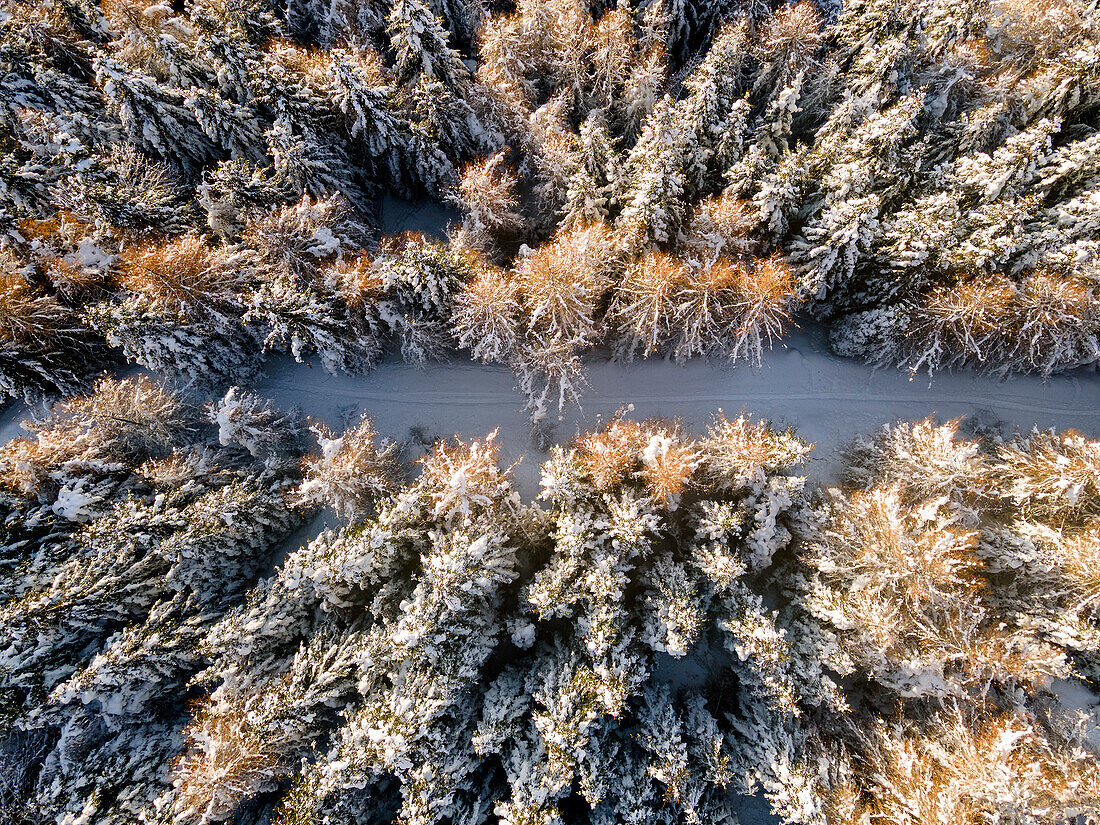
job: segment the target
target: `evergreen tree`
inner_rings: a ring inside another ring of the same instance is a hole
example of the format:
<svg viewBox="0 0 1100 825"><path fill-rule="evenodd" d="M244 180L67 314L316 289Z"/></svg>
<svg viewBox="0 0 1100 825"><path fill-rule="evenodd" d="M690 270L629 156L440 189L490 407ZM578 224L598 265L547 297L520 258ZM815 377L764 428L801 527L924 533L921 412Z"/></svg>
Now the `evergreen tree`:
<svg viewBox="0 0 1100 825"><path fill-rule="evenodd" d="M34 437L10 443L0 463L10 526L4 529L2 558L25 571L20 589L7 594L0 616L5 642L2 658L0 733L6 749L34 730L44 744L32 757L19 796L27 811L48 819L83 817L88 821L118 823L138 821L169 784L168 766L181 749L179 732L188 715L179 698L193 696L191 678L206 665L201 642L216 621L252 585L277 542L298 524L298 516L285 505L285 493L296 481L296 463L261 464L240 447L220 447L199 423L198 411L144 378L101 382L92 395L58 403L46 417L29 425ZM52 514L31 545L16 525L41 519ZM296 425L276 415L268 421L275 428Z"/></svg>
<svg viewBox="0 0 1100 825"><path fill-rule="evenodd" d="M394 54L398 80L404 84L422 76L441 81L445 85L453 87L469 74L469 70L462 61L458 53L449 43L449 34L429 5L419 0L398 0L392 7L388 16L387 29Z"/></svg>
<svg viewBox="0 0 1100 825"><path fill-rule="evenodd" d="M671 691L648 683L658 655L686 656L714 630L736 640L747 673L762 665L761 629L724 620L731 585L750 570L763 570L792 536L781 525L800 499L801 480L773 474L805 456L806 445L746 420L719 419L705 439L693 440L668 423L618 421L555 455L543 469L548 511L523 506L499 466L493 434L482 442L437 445L423 460L420 478L407 488L375 491L376 516L359 507L348 511L352 524L323 534L286 560L275 580L263 583L249 608L226 619L212 637L225 657L216 668L224 681L191 729L189 750L176 768L174 789L160 803L191 822L207 810L222 819L301 770L280 804L281 817L399 815L418 822L544 819L562 815L575 781L595 821L657 814L686 822L730 815L725 787L735 780L725 719L697 689ZM325 700L345 710L335 731ZM663 584L650 587L643 571L652 571Z"/></svg>
<svg viewBox="0 0 1100 825"><path fill-rule="evenodd" d="M459 289L470 276L469 266L461 256L442 243L414 233L406 233L385 241L375 265L380 278L381 292L378 309L382 322L400 339L402 355L409 361L422 364L443 354L449 338L446 321Z"/></svg>
<svg viewBox="0 0 1100 825"><path fill-rule="evenodd" d="M12 259L2 261L6 270L0 282L0 313L4 317L0 329L0 395L24 399L29 404L42 397L70 395L88 387L88 380L110 363L101 340L50 295L38 293L14 268Z"/></svg>
<svg viewBox="0 0 1100 825"><path fill-rule="evenodd" d="M264 335L264 348L289 352L298 362L316 352L325 370L335 375L339 371L355 374L367 371L374 364L382 344L373 336L354 337L347 335L353 309L349 307L342 288L339 264L345 255L350 258L365 241L363 230L351 213L349 206L339 195L315 201L306 195L300 202L265 213L255 213L242 232L242 243L247 247L256 286L247 295L248 309L243 317L244 323L256 325Z"/></svg>
<svg viewBox="0 0 1100 825"><path fill-rule="evenodd" d="M1058 454L1065 466L1080 466L1085 441L1074 434L1040 434L987 445L958 436L958 423L919 422L886 427L873 438L859 440L851 450L845 486L829 491L817 537L806 545L812 574L802 581L803 605L827 627L851 672L863 675L858 705L881 708L883 702L899 702L900 713L867 731L855 718L818 731L837 757L823 792L834 796L824 809L826 821L843 821L874 808L909 823L926 816L986 817L1033 809L1040 795L1055 817L1070 816L1096 792L1095 766L1059 711L1051 711L1047 695L1052 678L1066 678L1071 660L1092 661L1091 623L1065 601L1067 625L1079 628L1062 637L1043 621L1035 621L1028 582L1040 572L1027 561L1038 549L1025 525L996 502L1004 495L1020 504L1043 493L1044 466ZM1079 523L1070 515L1062 536L1074 535ZM1063 546L1068 559L1084 546L1071 541ZM1035 767L1052 780L1036 780ZM1003 743L1000 749L986 749L994 739Z"/></svg>
<svg viewBox="0 0 1100 825"><path fill-rule="evenodd" d="M253 373L256 367L256 346L251 334L239 324L241 274L232 268L233 262L192 234L166 243L150 242L130 249L123 257L121 283L126 291L121 302L102 301L85 312L89 324L130 359L156 372L174 374L199 387L224 385Z"/></svg>

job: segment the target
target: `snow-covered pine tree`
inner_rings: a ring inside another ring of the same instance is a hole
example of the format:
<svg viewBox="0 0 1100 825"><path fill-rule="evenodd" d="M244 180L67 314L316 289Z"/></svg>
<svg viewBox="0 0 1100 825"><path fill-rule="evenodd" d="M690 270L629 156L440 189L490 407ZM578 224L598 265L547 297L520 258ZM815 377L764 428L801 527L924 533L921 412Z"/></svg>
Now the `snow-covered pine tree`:
<svg viewBox="0 0 1100 825"><path fill-rule="evenodd" d="M206 224L208 229L225 241L235 241L243 230L248 211L257 207L269 207L284 200L285 191L276 179L270 167L261 166L245 161L223 161L204 173L203 180L196 188L196 200L206 214Z"/></svg>
<svg viewBox="0 0 1100 825"><path fill-rule="evenodd" d="M350 2L346 0L290 0L286 5L286 24L291 33L301 40L308 42L315 42L324 48L347 46L358 48L370 45L385 26L385 13L381 3L369 2Z"/></svg>
<svg viewBox="0 0 1100 825"><path fill-rule="evenodd" d="M71 395L88 387L90 379L109 365L110 359L103 342L68 309L50 295L35 289L9 254L0 258L0 354L0 395L6 398L21 398L29 404L41 398Z"/></svg>
<svg viewBox="0 0 1100 825"><path fill-rule="evenodd" d="M854 716L815 731L834 761L819 790L826 822L846 822L871 810L889 811L897 821L917 823L925 816L947 816L971 823L1011 812L1047 810L1058 818L1095 805L1100 776L1071 708L1060 706L1051 685L1072 675L1071 657L1092 661L1095 626L1072 606L1081 590L1060 605L1039 608L1032 585L1052 595L1040 557L1061 543L1052 529L1053 545L1034 540L1043 530L1013 515L1009 502L1060 501L1079 514L1077 494L1090 497L1087 483L1063 498L1069 487L1044 488L1044 467L1057 460L1081 470L1092 463L1093 444L1074 434L1036 434L999 445L960 438L957 421L941 425L928 420L888 427L852 446L842 488L830 490L823 503L823 519L806 541L808 572L796 601L820 619L848 663ZM1070 538L1063 558L1087 559L1088 540L1081 544ZM1077 528L1066 525L1064 536L1075 536ZM1076 473L1057 474L1069 483Z"/></svg>
<svg viewBox="0 0 1100 825"><path fill-rule="evenodd" d="M512 274L478 260L472 279L465 283L456 297L452 317L455 340L459 347L468 350L473 358L485 362L507 362L514 353L523 333L520 325L522 314L519 285Z"/></svg>
<svg viewBox="0 0 1100 825"><path fill-rule="evenodd" d="M109 153L95 157L93 162L62 183L58 191L58 201L65 210L117 242L133 235L140 237L152 234L181 234L194 227L197 212L190 200L190 194L181 176L168 162L159 161L129 146L115 146Z"/></svg>
<svg viewBox="0 0 1100 825"><path fill-rule="evenodd" d="M621 167L622 162L617 152L601 110L593 110L581 125L578 137L576 168L568 180L561 224L564 228L603 222L609 218L611 211L617 207L623 174Z"/></svg>
<svg viewBox="0 0 1100 825"><path fill-rule="evenodd" d="M695 267L704 269L720 257L724 256L735 259L749 255L757 250L758 242L751 234L756 222L751 202L734 198L728 195L722 195L701 200L695 205L678 241L679 250Z"/></svg>
<svg viewBox="0 0 1100 825"><path fill-rule="evenodd" d="M1090 284L1041 270L1022 273L1016 281L996 274L937 288L917 302L854 313L837 324L832 332L833 346L841 354L857 356L877 364L902 367L913 372L946 368L966 367L1002 373L1014 371L1045 375L1094 362L1100 355L1100 320Z"/></svg>
<svg viewBox="0 0 1100 825"><path fill-rule="evenodd" d="M1064 432L1034 432L1018 435L999 444L992 459L995 494L1010 517L1002 517L1003 524L983 534L979 552L995 576L1011 569L1011 586L993 593L999 607L1019 622L1037 629L1043 638L1065 650L1078 673L1092 681L1100 670L1100 617L1096 611L1097 592L1095 574L1100 554L1094 510L1100 493L1097 471L1100 443L1071 430Z"/></svg>
<svg viewBox="0 0 1100 825"><path fill-rule="evenodd" d="M742 358L759 367L765 350L781 340L798 304L795 280L788 266L777 256L754 260L752 266L741 270L735 287L734 302L736 309L736 324L730 344L730 357L734 359Z"/></svg>
<svg viewBox="0 0 1100 825"><path fill-rule="evenodd" d="M347 202L340 194L317 200L308 197L265 213L254 213L247 222L240 239L246 252L236 255L235 265L250 270L250 280L254 284L245 297L248 308L242 321L257 328L264 339L264 349L289 352L299 363L315 355L328 373L361 373L373 366L383 345L377 336L348 334L351 329L369 333L368 324L353 324L350 318L358 312L346 303L347 275L341 266L346 258L351 269L368 237Z"/></svg>
<svg viewBox="0 0 1100 825"><path fill-rule="evenodd" d="M394 191L406 197L416 196L420 177L416 173L417 166L427 161L413 156L417 149L408 115L398 105L396 84L386 71L378 54L371 50L334 50L330 52L333 89L332 98L336 107L343 115L352 146L370 157L369 170L387 182ZM434 155L440 154L441 148L431 150Z"/></svg>
<svg viewBox="0 0 1100 825"><path fill-rule="evenodd" d="M373 265L380 280L380 298L377 305L382 323L400 340L402 354L408 361L419 364L441 357L450 341L450 331L447 324L456 297L463 284L471 277L471 268L465 257L445 244L418 233L405 233L383 240L380 252Z"/></svg>
<svg viewBox="0 0 1100 825"><path fill-rule="evenodd" d="M398 0L392 7L388 16L387 29L394 54L398 81L405 84L422 75L439 80L445 84L453 86L469 75L469 69L462 61L460 55L449 43L449 34L430 5L419 0Z"/></svg>
<svg viewBox="0 0 1100 825"><path fill-rule="evenodd" d="M465 775L479 771L469 740L476 713L456 714L457 726L447 716L469 707L463 697L504 630L497 591L515 577L515 543L508 538L528 522L505 473L497 466L494 437L481 442L439 445L424 460L420 480L408 488L377 492L375 517L357 509L354 524L325 533L286 560L275 580L265 583L252 606L223 624L214 637L224 656L214 672L226 680L193 730L192 747L177 770L177 790L165 797L184 821L198 821L202 811L217 806L223 818L280 777L306 770L297 787L282 803L286 816L354 809L364 803L361 789L375 789L375 810L389 795L379 770L391 770L401 779L405 810L434 820L448 809L447 797L433 791L450 787L461 810ZM433 775L426 766L437 764L449 727L465 732L466 768L452 759ZM216 772L215 766L220 753L236 757L232 771ZM328 756L309 753L309 745L327 741L333 746ZM333 708L347 707L343 721L332 732ZM389 679L400 669L405 677Z"/></svg>
<svg viewBox="0 0 1100 825"><path fill-rule="evenodd" d="M299 411L285 412L273 407L270 402L237 386L230 388L222 398L208 403L204 409L206 419L218 427L218 442L223 446L234 444L244 448L255 458L268 462L281 462L300 455L302 451L302 424Z"/></svg>
<svg viewBox="0 0 1100 825"><path fill-rule="evenodd" d="M218 148L202 127L192 111L185 106L183 91L157 82L155 78L130 68L113 58L105 55L95 61L96 78L104 97L132 145L159 158L176 158L185 163L201 166L216 160Z"/></svg>
<svg viewBox="0 0 1100 825"><path fill-rule="evenodd" d="M23 570L20 589L8 594L0 614L4 638L0 735L6 744L37 730L44 738L15 801L22 808L51 821L77 817L103 823L134 823L168 784L167 766L182 748L178 733L187 716L180 699L191 695L190 678L204 666L201 641L212 625L246 590L269 559L273 545L299 523L297 514L286 506L285 493L297 483L296 461L264 465L237 445L220 446L200 420L199 411L145 378L101 381L92 395L58 403L47 416L30 424L32 437L9 443L2 460L4 501L11 526L4 531L3 559ZM21 525L46 519L34 542L20 541ZM295 428L294 422L272 414L271 426ZM293 443L294 435L271 433L268 442Z"/></svg>
<svg viewBox="0 0 1100 825"><path fill-rule="evenodd" d="M496 440L438 445L423 460L419 480L406 488L374 492L375 516L357 508L350 525L323 534L295 554L210 636L221 657L208 676L221 682L190 728L188 752L175 768L175 785L158 803L184 823L260 814L266 794L287 786L277 809L284 821L305 821L312 816L401 816L416 822L516 820L562 816L572 805L601 823L626 816L662 816L681 823L729 817L728 787L737 785L734 754L745 733L727 720L734 707L715 681L702 688L661 688L652 676L662 657L682 657L725 637L738 651L742 695L764 702L792 678L767 645L786 645L759 602L738 593L792 538L783 525L800 508L802 480L783 473L805 457L808 445L748 419L718 419L704 439L693 439L672 423L617 421L556 454L543 469L548 511L522 505L497 460Z"/></svg>
<svg viewBox="0 0 1100 825"><path fill-rule="evenodd" d="M626 173L629 182L622 196L623 208L617 227L627 245L634 247L650 244L669 244L675 239L687 209L686 203L691 194L690 167L698 153L695 134L681 116L678 108L670 98L666 97L656 104L628 158Z"/></svg>
<svg viewBox="0 0 1100 825"><path fill-rule="evenodd" d="M251 332L241 325L243 274L221 248L210 247L203 238L189 233L167 242L148 241L127 249L121 256L119 281L124 291L119 302L104 301L87 308L85 316L89 324L129 359L157 373L174 375L198 387L223 386L251 375L256 370L259 348Z"/></svg>
<svg viewBox="0 0 1100 825"><path fill-rule="evenodd" d="M488 251L499 245L507 243L509 236L521 229L523 221L516 189L518 180L505 164L505 152L501 151L491 157L468 164L464 170L453 198L462 209L466 218L453 242L473 250Z"/></svg>
<svg viewBox="0 0 1100 825"><path fill-rule="evenodd" d="M679 298L688 286L691 277L683 263L667 253L656 251L649 251L630 266L622 280L617 284L607 316L607 323L617 329L620 340L616 347L617 355L626 360L632 360L639 351L644 357L662 351L668 347L678 323L680 311Z"/></svg>
<svg viewBox="0 0 1100 825"><path fill-rule="evenodd" d="M139 6L118 1L101 8L83 1L57 7L15 2L0 28L0 59L8 81L3 102L0 210L13 221L53 221L64 211L90 228L74 248L57 249L53 259L68 263L99 250L98 274L110 275L110 256L145 243L165 244L206 224L225 241L235 241L250 208L341 193L373 223L381 185L405 196L451 192L467 162L509 146L528 225L489 258L504 266L520 241L536 246L561 230L600 221L617 227L623 251L632 256L653 245L690 263L713 252L688 223L698 201L724 195L753 205L736 254L782 255L794 270L806 310L838 328L834 346L846 354L932 368L968 365L1045 373L1097 361L1091 326L1097 245L1095 94L1096 13L1074 0L1052 11L1031 3L963 3L946 12L935 0L916 0L901 14L888 2L858 0L841 10L804 1L766 10L757 4L648 2L641 6L523 1L510 13L473 2L412 0L392 6L294 0L283 15L264 1ZM944 325L944 294L973 287L1014 290L1022 332L1012 341L974 343ZM200 348L197 339L135 305L126 294L114 302L120 347L148 363L167 362L150 348L152 339L176 336L182 351ZM65 280L50 295L80 317L102 296L65 294ZM561 373L572 356L556 343L559 354L526 352L523 359ZM282 292L287 313L322 311L319 305ZM885 337L909 341L910 352L899 352ZM9 233L21 258L31 252Z"/></svg>
<svg viewBox="0 0 1100 825"><path fill-rule="evenodd" d="M494 123L486 100L471 71L451 42L451 36L431 6L420 0L400 0L390 8L387 23L387 37L395 62L395 78L401 88L396 105L406 118L408 137L407 161L419 188L441 198L457 183L458 169L474 156L497 152L503 139Z"/></svg>
<svg viewBox="0 0 1100 825"><path fill-rule="evenodd" d="M400 475L396 457L397 446L386 442L377 443L377 436L369 419L364 420L338 437L322 424L315 424L311 427L320 448L320 456L307 456L303 461L303 479L295 498L300 504L330 507L349 521L356 521L369 514L374 504L396 489Z"/></svg>
<svg viewBox="0 0 1100 825"><path fill-rule="evenodd" d="M514 271L526 324L524 339L518 351L514 366L533 421L543 421L554 408L560 417L568 404L576 403L585 383L578 355L598 341L597 311L619 262L609 227L599 223L562 231L553 239L517 260Z"/></svg>

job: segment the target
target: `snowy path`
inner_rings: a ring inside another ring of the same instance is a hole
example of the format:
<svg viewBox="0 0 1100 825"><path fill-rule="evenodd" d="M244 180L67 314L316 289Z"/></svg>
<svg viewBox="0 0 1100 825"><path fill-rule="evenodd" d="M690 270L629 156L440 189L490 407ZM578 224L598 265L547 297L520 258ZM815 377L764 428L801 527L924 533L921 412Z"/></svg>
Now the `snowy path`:
<svg viewBox="0 0 1100 825"><path fill-rule="evenodd" d="M1009 427L1075 429L1100 438L1100 372L1085 370L1044 380L1025 376L1004 379L967 372L910 377L895 370L872 371L865 364L831 355L822 328L809 326L793 332L782 346L768 352L760 369L699 361L682 366L658 359L622 366L595 354L586 365L590 384L579 409L573 409L551 432L552 441L564 444L579 431L591 428L626 404L634 404L633 417L663 416L680 419L695 431L702 431L718 408L733 416L742 410L794 430L816 445L810 475L828 482L838 465L838 449L860 433L869 433L887 422L933 415L942 419L978 415L986 422L1000 421ZM270 359L256 390L284 407L297 407L339 429L349 415L367 411L381 433L392 440L418 442L454 435L476 439L499 427L503 458L510 463L526 457L516 469L517 483L527 496L537 492L537 469L545 453L538 449L511 372L505 367L476 364L462 358L416 370L393 356L365 377L331 376L321 370L280 357ZM458 217L449 208L431 202L411 203L386 197L382 210L383 233L411 230L442 236L444 224ZM17 403L0 414L0 443L18 435L26 408Z"/></svg>
<svg viewBox="0 0 1100 825"><path fill-rule="evenodd" d="M782 426L793 426L800 435L817 444L811 474L828 480L836 466L837 449L860 433L869 432L890 421L934 415L943 418L975 415L1013 427L1072 428L1100 437L1100 373L1091 370L1044 380L1023 376L1004 379L967 372L913 377L891 370L873 371L861 363L839 358L828 352L821 329L797 330L784 347L769 352L761 369L696 361L683 366L659 360L620 365L594 356L587 365L591 385L582 400L582 409L572 411L553 429L553 441L561 443L632 402L635 417L662 416L678 418L700 431L720 407L730 416L742 410ZM418 370L392 359L362 378L335 377L286 359L274 359L256 389L283 406L300 406L304 412L340 427L342 411L361 410L372 414L380 432L394 440L407 440L415 427L428 438L455 434L474 439L499 426L503 457L509 461L528 456L517 470L518 481L526 494L535 492L537 465L544 455L535 447L511 373L504 367L475 364L461 358Z"/></svg>

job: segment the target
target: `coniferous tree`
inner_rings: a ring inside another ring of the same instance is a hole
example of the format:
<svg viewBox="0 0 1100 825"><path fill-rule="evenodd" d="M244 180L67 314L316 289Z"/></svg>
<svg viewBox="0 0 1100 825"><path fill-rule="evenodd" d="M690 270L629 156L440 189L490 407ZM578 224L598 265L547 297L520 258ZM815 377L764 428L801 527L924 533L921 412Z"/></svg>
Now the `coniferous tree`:
<svg viewBox="0 0 1100 825"><path fill-rule="evenodd" d="M1081 512L1066 498L1074 472L1062 473L1058 491L1043 486L1051 459L1082 469L1088 463L1086 441L1075 434L1039 434L988 444L958 437L958 422L941 425L926 421L888 427L851 448L844 487L829 491L816 537L806 543L812 575L802 580L804 606L829 630L846 669L861 676L858 699L865 708L898 704L871 728L852 717L817 729L835 761L822 796L824 822L845 822L876 809L904 822L920 822L924 816L949 816L971 821L1036 809L1040 797L1048 816L1058 820L1093 805L1098 791L1096 766L1074 726L1073 711L1050 697L1051 680L1069 677L1072 660L1093 663L1092 620L1077 611L1080 581L1070 572L1063 589L1039 584L1046 575L1032 561L1047 552L1065 552L1065 570L1084 560L1089 545L1073 516L1044 541L1027 524L1027 504L1017 516L1003 503L1033 501ZM1032 582L1048 594L1066 593L1062 606L1032 602ZM1055 623L1074 630L1061 635L1035 612L1059 615ZM990 752L991 741L1004 743Z"/></svg>
<svg viewBox="0 0 1100 825"><path fill-rule="evenodd" d="M247 297L248 310L242 318L246 324L255 324L264 334L264 348L288 352L298 361L316 354L327 372L362 373L374 364L381 346L377 338L349 336L350 318L355 311L346 304L340 264L356 255L366 239L346 202L338 195L316 201L306 195L302 200L269 213L255 214L242 231L242 245L248 248L247 259L239 261L238 266L250 265L255 286Z"/></svg>
<svg viewBox="0 0 1100 825"><path fill-rule="evenodd" d="M28 404L42 397L70 395L87 387L89 379L109 365L108 355L99 339L51 295L38 293L15 268L14 261L6 257L0 264L6 269L0 282L0 312L3 318L0 328L0 392L5 397L23 398Z"/></svg>
<svg viewBox="0 0 1100 825"><path fill-rule="evenodd" d="M199 236L188 234L166 243L148 242L131 248L122 256L120 281L125 292L121 302L104 301L88 309L85 316L91 326L134 362L160 373L177 376L199 387L223 385L254 373L256 362L256 345L251 333L240 325L242 306L238 292L243 278L219 249L209 247Z"/></svg>
<svg viewBox="0 0 1100 825"><path fill-rule="evenodd" d="M274 544L298 523L298 515L286 506L283 494L297 481L296 462L262 463L238 446L221 446L209 437L196 410L148 379L102 380L91 395L58 403L47 416L30 424L31 437L9 442L0 461L8 519L3 538L4 565L20 570L18 589L6 593L0 616L4 639L0 726L5 748L33 730L43 743L28 767L20 797L27 811L46 820L80 817L97 822L134 822L169 784L168 765L180 749L178 734L187 714L179 699L189 695L191 677L205 666L201 642L220 615L238 601L267 562ZM272 428L297 427L268 409ZM266 443L295 444L286 434L271 433ZM32 541L25 530L38 522Z"/></svg>
<svg viewBox="0 0 1100 825"><path fill-rule="evenodd" d="M382 322L399 338L402 353L407 360L421 364L441 356L445 350L449 337L446 321L461 286L470 276L470 268L464 258L444 244L415 233L407 233L387 240L374 264L380 279L381 297L377 305Z"/></svg>

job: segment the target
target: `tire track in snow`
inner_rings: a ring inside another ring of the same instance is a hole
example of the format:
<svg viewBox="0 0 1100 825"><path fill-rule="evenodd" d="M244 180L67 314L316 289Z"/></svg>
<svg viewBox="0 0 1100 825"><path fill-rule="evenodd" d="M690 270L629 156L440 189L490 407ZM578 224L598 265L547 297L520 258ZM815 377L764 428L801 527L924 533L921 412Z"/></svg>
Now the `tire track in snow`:
<svg viewBox="0 0 1100 825"><path fill-rule="evenodd" d="M1064 404L1040 403L1008 393L1004 395L945 394L935 393L900 395L887 389L872 393L865 390L856 392L818 391L790 392L740 392L732 390L726 393L684 393L671 386L667 393L611 393L592 391L582 397L582 407L586 399L603 403L616 399L623 403L650 404L674 403L683 404L717 404L733 402L793 402L826 401L894 406L935 404L968 405L978 408L1009 409L1019 412L1100 418L1100 392L1096 400L1097 406L1082 407L1076 393ZM317 381L316 392L323 396L338 396L345 399L378 404L425 406L447 405L474 406L522 407L522 400L514 388L467 391L451 389L392 392L333 386L331 377L326 375L327 381ZM270 379L259 382L263 391L278 390L295 394L301 393L310 382ZM369 375L362 380L369 382Z"/></svg>

